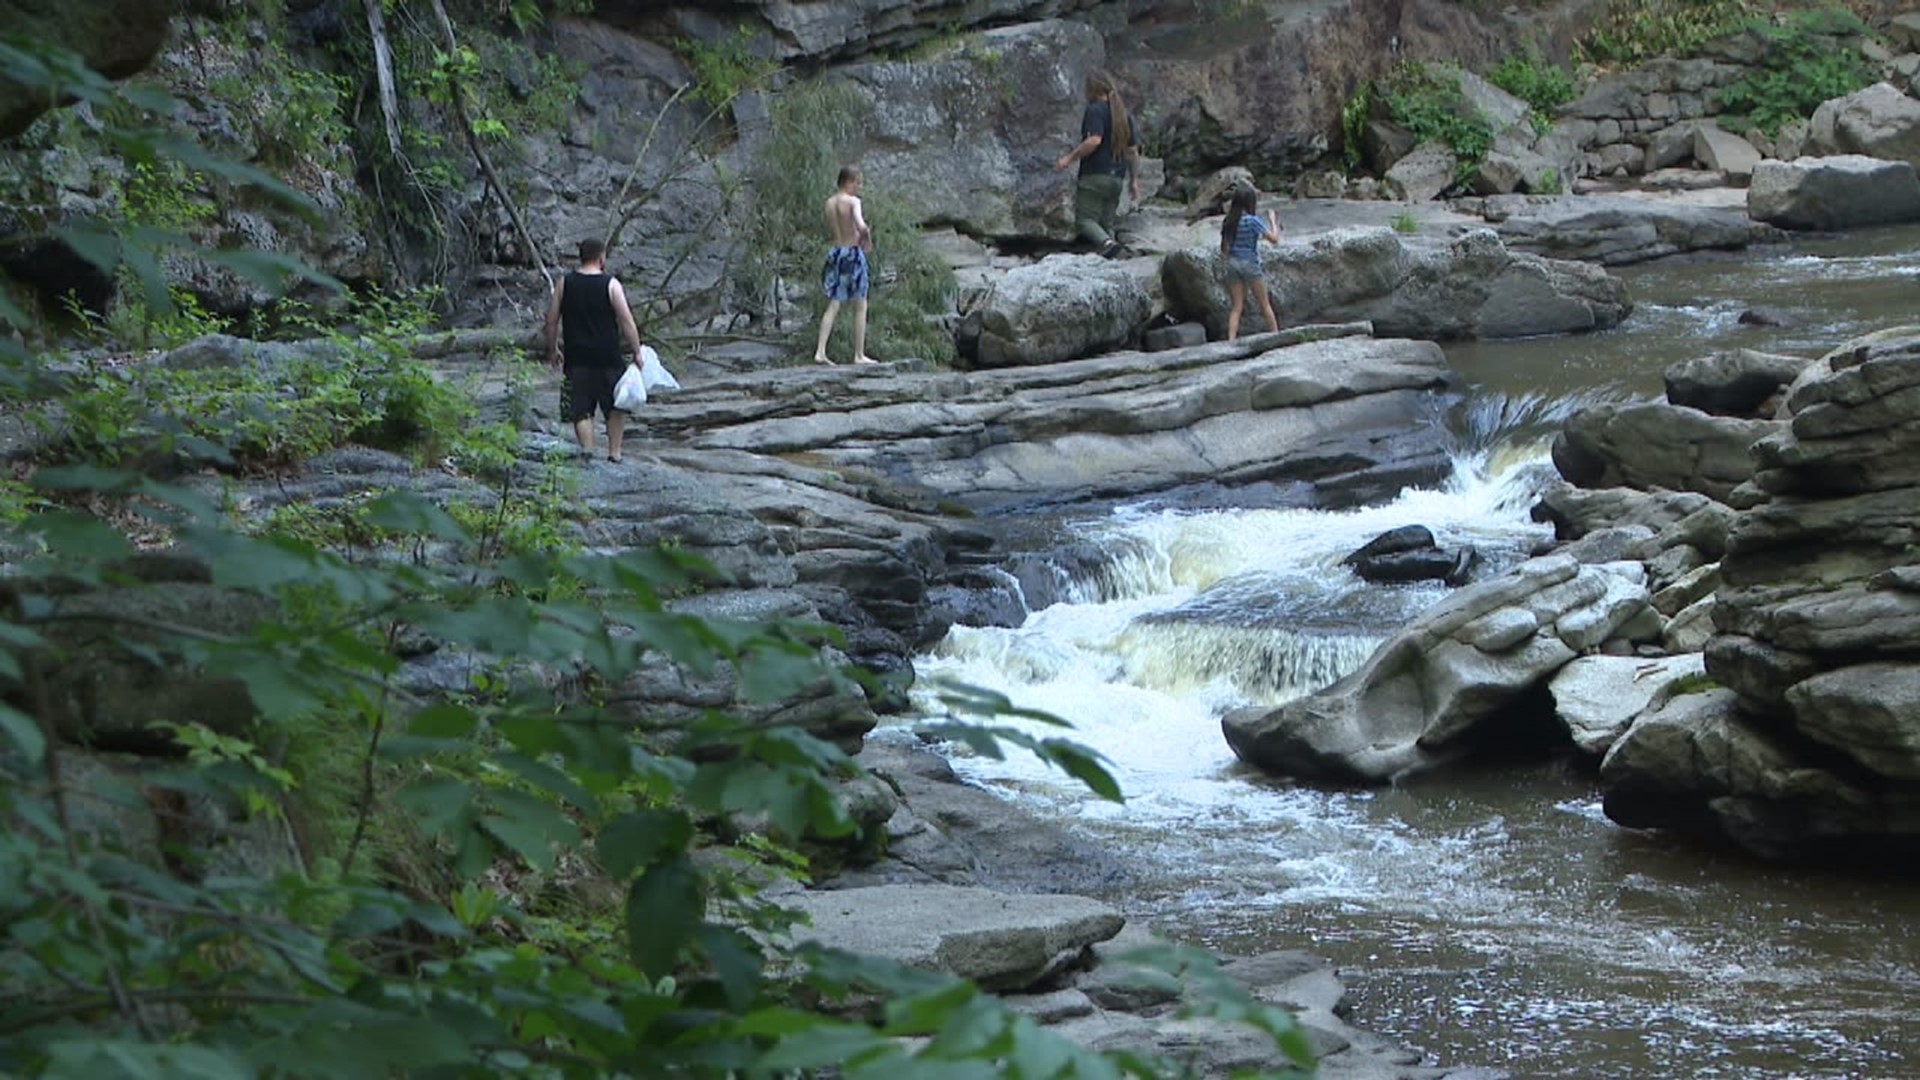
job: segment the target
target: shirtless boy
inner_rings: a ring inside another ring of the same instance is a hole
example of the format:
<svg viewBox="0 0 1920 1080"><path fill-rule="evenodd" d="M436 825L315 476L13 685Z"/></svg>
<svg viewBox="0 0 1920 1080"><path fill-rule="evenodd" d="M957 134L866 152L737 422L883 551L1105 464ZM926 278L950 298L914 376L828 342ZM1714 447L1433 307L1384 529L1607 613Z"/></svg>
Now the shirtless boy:
<svg viewBox="0 0 1920 1080"><path fill-rule="evenodd" d="M871 233L864 219L859 192L863 175L857 167L845 166L840 170L837 191L826 200L824 207L831 244L822 270L822 287L829 302L823 317L814 359L818 364L833 365L827 354L827 343L841 303L849 304L853 314L853 350L856 364L878 363L865 355L866 314L869 279L867 253L871 245Z"/></svg>

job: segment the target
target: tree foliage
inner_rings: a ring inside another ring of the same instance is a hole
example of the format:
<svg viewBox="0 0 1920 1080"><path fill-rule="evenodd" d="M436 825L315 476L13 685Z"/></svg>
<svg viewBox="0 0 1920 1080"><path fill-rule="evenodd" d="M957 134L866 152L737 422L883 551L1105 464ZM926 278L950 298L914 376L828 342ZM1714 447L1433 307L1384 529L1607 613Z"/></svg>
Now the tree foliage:
<svg viewBox="0 0 1920 1080"><path fill-rule="evenodd" d="M608 555L486 546L448 509L405 491L373 497L356 512L377 544L352 556L276 528L241 530L199 486L84 462L35 468L29 498L7 514L0 611L0 1074L93 1079L288 1077L1108 1077L1165 1075L1172 1067L1138 1055L1094 1053L1058 1038L964 982L792 942L792 917L759 888L797 838L846 836L856 828L838 788L858 766L804 727L711 713L644 735L600 698L639 668L671 664L699 676L727 672L745 701L772 701L824 679L851 692L860 677L822 662L823 626L748 623L678 614L668 601L714 573L669 549ZM0 45L0 76L45 94L131 107L108 133L128 146L298 201L269 179L153 133L169 102L120 90L49 48ZM1166 948L1139 959L1188 978L1191 1012L1266 1030L1296 1062L1306 1051L1287 1014L1248 999L1199 953ZM1018 709L986 694L958 692L948 734L987 749L1019 744L1114 798L1119 793L1095 756L1072 742L968 719ZM115 720L147 749L135 759L111 753L73 671L123 671L137 685L206 687L195 716L158 691ZM76 229L74 249L106 268L128 267L159 306L168 300L153 246L179 240L159 230ZM611 897L565 919L498 884L503 874L560 872ZM321 802L333 807L328 835L264 861L237 859L227 840L280 837ZM45 360L0 337L5 386L31 408L51 377ZM467 684L438 690L408 676L421 655L466 658ZM237 253L211 253L278 283L294 267ZM0 296L0 320L33 329L28 312ZM408 846L432 873L409 875L395 852Z"/></svg>

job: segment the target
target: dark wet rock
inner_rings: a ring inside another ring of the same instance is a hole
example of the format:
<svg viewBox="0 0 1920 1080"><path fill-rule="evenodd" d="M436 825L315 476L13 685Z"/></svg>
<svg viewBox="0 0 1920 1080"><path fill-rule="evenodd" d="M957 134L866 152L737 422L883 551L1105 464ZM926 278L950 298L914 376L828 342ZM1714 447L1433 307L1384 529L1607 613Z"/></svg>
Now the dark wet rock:
<svg viewBox="0 0 1920 1080"><path fill-rule="evenodd" d="M1736 348L1678 362L1665 371L1666 396L1671 405L1694 408L1718 416L1759 418L1771 414L1762 407L1795 379L1811 362L1803 358ZM1749 311L1741 316L1741 322L1748 322ZM1783 325L1780 321L1755 325Z"/></svg>
<svg viewBox="0 0 1920 1080"><path fill-rule="evenodd" d="M1476 555L1470 548L1449 552L1439 548L1431 531L1424 526L1412 525L1392 530L1377 537L1343 559L1341 563L1364 580L1379 583L1399 583L1439 579L1451 585L1463 584L1470 568L1476 560Z"/></svg>
<svg viewBox="0 0 1920 1080"><path fill-rule="evenodd" d="M1150 329L1143 336L1143 347L1145 351L1154 352L1203 344L1208 340L1205 325L1188 322Z"/></svg>
<svg viewBox="0 0 1920 1080"><path fill-rule="evenodd" d="M1765 327L1788 327L1793 325L1794 319L1782 309L1771 307L1754 307L1742 311L1737 320L1742 325Z"/></svg>
<svg viewBox="0 0 1920 1080"><path fill-rule="evenodd" d="M177 633L155 627L182 627L184 632L243 637L278 610L265 598L197 582L164 581L107 590L75 592L48 598L58 618L40 630L48 645L39 657L45 702L34 709L61 739L78 746L146 754L169 753L176 749L171 727L201 724L222 735L246 737L259 715L245 682L232 674L187 663L179 653Z"/></svg>
<svg viewBox="0 0 1920 1080"><path fill-rule="evenodd" d="M1531 560L1501 576L1467 586L1425 612L1379 648L1361 667L1324 690L1274 709L1248 708L1229 712L1221 722L1229 744L1241 759L1279 775L1340 782L1379 783L1439 765L1470 750L1473 731L1572 659L1614 637L1650 611L1640 566L1630 563L1586 567L1563 555Z"/></svg>

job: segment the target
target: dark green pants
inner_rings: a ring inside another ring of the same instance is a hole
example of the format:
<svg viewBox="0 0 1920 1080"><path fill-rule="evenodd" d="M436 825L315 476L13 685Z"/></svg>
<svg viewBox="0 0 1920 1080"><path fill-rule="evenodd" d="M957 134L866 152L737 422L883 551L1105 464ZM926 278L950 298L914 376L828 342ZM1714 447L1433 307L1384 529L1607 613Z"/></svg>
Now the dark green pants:
<svg viewBox="0 0 1920 1080"><path fill-rule="evenodd" d="M1114 240L1112 232L1124 187L1123 178L1111 175L1090 174L1079 177L1075 195L1075 225L1077 236L1097 247L1104 247Z"/></svg>

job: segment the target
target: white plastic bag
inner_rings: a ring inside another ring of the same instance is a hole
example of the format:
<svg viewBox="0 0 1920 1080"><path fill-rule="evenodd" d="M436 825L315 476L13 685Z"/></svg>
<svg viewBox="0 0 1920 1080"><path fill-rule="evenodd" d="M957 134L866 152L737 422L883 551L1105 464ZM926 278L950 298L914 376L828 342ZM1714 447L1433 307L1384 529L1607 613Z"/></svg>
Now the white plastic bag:
<svg viewBox="0 0 1920 1080"><path fill-rule="evenodd" d="M662 389L676 390L681 388L675 377L664 366L655 350L650 346L642 346L640 351L642 378L647 391Z"/></svg>
<svg viewBox="0 0 1920 1080"><path fill-rule="evenodd" d="M614 408L624 412L631 412L646 404L648 395L646 380L640 367L629 364L616 385L614 397Z"/></svg>

